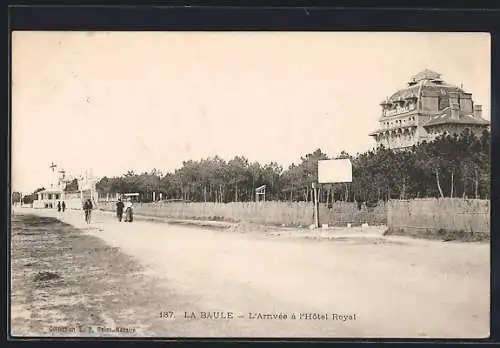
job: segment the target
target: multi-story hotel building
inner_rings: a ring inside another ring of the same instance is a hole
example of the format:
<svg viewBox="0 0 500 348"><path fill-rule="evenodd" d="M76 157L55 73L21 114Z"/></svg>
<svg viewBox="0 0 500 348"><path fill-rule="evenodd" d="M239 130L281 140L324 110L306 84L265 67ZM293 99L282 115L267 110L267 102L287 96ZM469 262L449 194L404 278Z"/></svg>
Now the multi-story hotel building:
<svg viewBox="0 0 500 348"><path fill-rule="evenodd" d="M406 88L399 90L380 104L382 108L382 114L379 120L380 125L378 130L369 134L375 138L377 145L383 145L388 148L395 149L404 149L424 140L429 141L442 134L461 134L466 128L478 135L488 128L490 123L482 117L482 105L474 105L471 93L466 93L462 88L447 83L441 79L441 74L428 70L424 70L413 77Z"/></svg>

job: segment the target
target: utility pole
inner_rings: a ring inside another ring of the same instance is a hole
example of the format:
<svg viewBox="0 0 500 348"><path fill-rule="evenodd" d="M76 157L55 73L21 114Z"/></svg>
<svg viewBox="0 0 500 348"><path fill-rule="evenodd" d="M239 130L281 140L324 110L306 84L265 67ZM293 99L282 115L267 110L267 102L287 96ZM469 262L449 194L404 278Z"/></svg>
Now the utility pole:
<svg viewBox="0 0 500 348"><path fill-rule="evenodd" d="M81 208L83 211L83 175L80 175L80 179L78 183L78 187L80 191L80 198L81 204Z"/></svg>
<svg viewBox="0 0 500 348"><path fill-rule="evenodd" d="M315 182L313 182L312 185L313 190L314 194L314 209L315 225L318 229L320 227L319 216L319 208L318 197L317 186Z"/></svg>
<svg viewBox="0 0 500 348"><path fill-rule="evenodd" d="M49 167L51 170L52 168L52 177L50 181L51 181L50 184L51 187L49 188L53 188L54 184L54 176L55 168L58 166L52 161L50 166Z"/></svg>

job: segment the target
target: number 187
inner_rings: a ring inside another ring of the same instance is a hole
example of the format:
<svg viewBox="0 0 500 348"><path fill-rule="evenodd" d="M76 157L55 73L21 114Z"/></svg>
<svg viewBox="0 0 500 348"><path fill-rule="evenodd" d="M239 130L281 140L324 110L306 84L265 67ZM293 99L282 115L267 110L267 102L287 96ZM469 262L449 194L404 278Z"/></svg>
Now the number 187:
<svg viewBox="0 0 500 348"><path fill-rule="evenodd" d="M164 311L160 312L160 318L163 319L173 319L174 317L174 312L170 311Z"/></svg>

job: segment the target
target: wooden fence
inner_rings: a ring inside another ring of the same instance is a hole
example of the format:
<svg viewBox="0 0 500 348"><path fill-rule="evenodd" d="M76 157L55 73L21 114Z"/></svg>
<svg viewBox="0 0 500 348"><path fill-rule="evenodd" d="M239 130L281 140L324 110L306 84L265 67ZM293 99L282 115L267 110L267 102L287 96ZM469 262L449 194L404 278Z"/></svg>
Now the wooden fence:
<svg viewBox="0 0 500 348"><path fill-rule="evenodd" d="M181 219L216 220L223 221L248 222L273 225L300 226L308 226L314 223L313 212L313 204L304 202L281 202L270 201L266 202L236 202L224 204L218 203L150 203L135 204L134 209L136 214L148 216L154 216ZM320 205L320 223L332 225L343 225L349 223L354 225L363 223L376 224L385 224L387 216L385 203L381 202L375 208L369 208L364 205L359 210L357 203L345 202L335 202L330 208L325 205ZM104 210L115 210L115 203L109 202L100 202L99 207Z"/></svg>
<svg viewBox="0 0 500 348"><path fill-rule="evenodd" d="M489 239L490 231L490 200L483 200L452 198L432 199L394 200L385 203L380 201L375 207L368 207L363 204L360 209L356 203L346 202L335 202L329 208L324 204L320 206L320 223L332 226L346 226L349 222L354 226L363 223L371 225L388 225L387 233L428 237L441 237L449 235L455 238L458 234ZM236 202L224 204L218 203L181 203L177 202L163 203L140 203L134 205L135 213L140 215L182 219L208 220L242 222L251 222L260 224L294 226L306 227L314 223L313 204L304 202ZM99 202L99 209L115 211L115 202Z"/></svg>
<svg viewBox="0 0 500 348"><path fill-rule="evenodd" d="M451 198L441 198L439 199L390 200L388 204L388 211L387 224L389 231L395 232L399 232L410 235L433 234L441 231L458 232L490 235L490 201L486 200Z"/></svg>

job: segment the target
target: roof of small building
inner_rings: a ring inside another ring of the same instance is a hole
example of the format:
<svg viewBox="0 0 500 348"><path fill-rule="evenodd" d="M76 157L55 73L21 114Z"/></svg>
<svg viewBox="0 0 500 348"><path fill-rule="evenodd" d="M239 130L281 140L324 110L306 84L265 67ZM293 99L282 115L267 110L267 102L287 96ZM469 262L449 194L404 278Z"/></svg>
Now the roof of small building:
<svg viewBox="0 0 500 348"><path fill-rule="evenodd" d="M257 186L256 191L261 191L265 190L266 186L267 185L263 185L258 187Z"/></svg>
<svg viewBox="0 0 500 348"><path fill-rule="evenodd" d="M49 189L45 189L37 192L38 193L62 193L63 190L58 188L47 188Z"/></svg>
<svg viewBox="0 0 500 348"><path fill-rule="evenodd" d="M427 127L432 126L446 124L455 124L478 125L482 125L486 126L490 124L490 122L482 118L477 118L470 114L467 114L461 111L459 113L459 119L451 119L451 107L447 107L423 124L423 127Z"/></svg>

